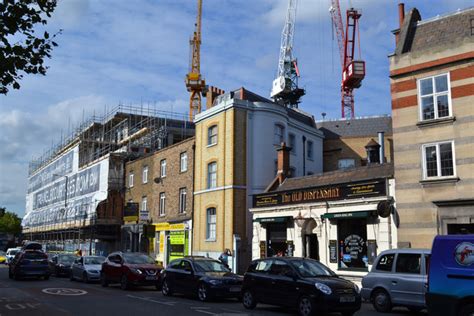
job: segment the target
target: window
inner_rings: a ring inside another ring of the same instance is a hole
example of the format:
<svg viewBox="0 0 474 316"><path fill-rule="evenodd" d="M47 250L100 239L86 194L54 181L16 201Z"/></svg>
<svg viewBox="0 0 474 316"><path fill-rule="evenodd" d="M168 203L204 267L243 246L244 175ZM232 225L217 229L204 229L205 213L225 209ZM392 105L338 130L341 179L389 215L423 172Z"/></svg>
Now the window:
<svg viewBox="0 0 474 316"><path fill-rule="evenodd" d="M148 166L144 166L143 168L142 175L142 180L143 184L146 184L148 181Z"/></svg>
<svg viewBox="0 0 474 316"><path fill-rule="evenodd" d="M129 187L133 187L134 185L134 176L133 172L130 172L129 177Z"/></svg>
<svg viewBox="0 0 474 316"><path fill-rule="evenodd" d="M179 213L182 214L186 213L186 201L187 193L186 188L180 188L179 193Z"/></svg>
<svg viewBox="0 0 474 316"><path fill-rule="evenodd" d="M426 120L443 118L451 116L450 96L449 79L448 74L443 74L418 80L420 115L422 121Z"/></svg>
<svg viewBox="0 0 474 316"><path fill-rule="evenodd" d="M290 276L293 271L291 267L284 261L280 260L275 260L272 264L269 272L271 275L282 276Z"/></svg>
<svg viewBox="0 0 474 316"><path fill-rule="evenodd" d="M160 193L160 197L159 212L160 216L164 216L166 213L166 208L165 210L166 204L166 200L165 193L163 192Z"/></svg>
<svg viewBox="0 0 474 316"><path fill-rule="evenodd" d="M161 160L160 165L160 176L161 178L166 177L166 159L162 159L164 160Z"/></svg>
<svg viewBox="0 0 474 316"><path fill-rule="evenodd" d="M377 264L376 269L376 270L385 271L391 271L392 269L394 258L395 254L389 254L382 256Z"/></svg>
<svg viewBox="0 0 474 316"><path fill-rule="evenodd" d="M423 145L422 149L423 161L423 175L424 179L444 177L455 176L454 153L454 143L451 141L447 142L430 144Z"/></svg>
<svg viewBox="0 0 474 316"><path fill-rule="evenodd" d="M208 146L217 144L217 125L214 125L210 127L208 129Z"/></svg>
<svg viewBox="0 0 474 316"><path fill-rule="evenodd" d="M419 254L398 254L397 259L396 268L396 272L399 273L420 274L421 260L421 255Z"/></svg>
<svg viewBox="0 0 474 316"><path fill-rule="evenodd" d="M207 221L206 238L208 240L215 240L216 238L216 209L214 208L208 208L207 211L207 218L206 223Z"/></svg>
<svg viewBox="0 0 474 316"><path fill-rule="evenodd" d="M280 145L283 141L284 143L284 126L283 126L279 124L275 124L274 129L274 144L276 145Z"/></svg>
<svg viewBox="0 0 474 316"><path fill-rule="evenodd" d="M313 143L312 141L308 141L307 144L307 158L309 159L313 159L314 154L313 153Z"/></svg>
<svg viewBox="0 0 474 316"><path fill-rule="evenodd" d="M207 187L208 189L217 187L217 164L216 162L212 162L208 164L208 170Z"/></svg>
<svg viewBox="0 0 474 316"><path fill-rule="evenodd" d="M141 210L146 211L147 211L147 197L145 196L143 197L142 198L142 206Z"/></svg>
<svg viewBox="0 0 474 316"><path fill-rule="evenodd" d="M180 172L183 172L187 171L188 159L187 153L185 152L180 154Z"/></svg>
<svg viewBox="0 0 474 316"><path fill-rule="evenodd" d="M347 158L345 159L339 159L338 164L338 169L344 169L351 168L355 167L355 159L351 158Z"/></svg>
<svg viewBox="0 0 474 316"><path fill-rule="evenodd" d="M293 134L289 134L288 143L289 143L288 145L291 149L291 153L296 153L296 136Z"/></svg>

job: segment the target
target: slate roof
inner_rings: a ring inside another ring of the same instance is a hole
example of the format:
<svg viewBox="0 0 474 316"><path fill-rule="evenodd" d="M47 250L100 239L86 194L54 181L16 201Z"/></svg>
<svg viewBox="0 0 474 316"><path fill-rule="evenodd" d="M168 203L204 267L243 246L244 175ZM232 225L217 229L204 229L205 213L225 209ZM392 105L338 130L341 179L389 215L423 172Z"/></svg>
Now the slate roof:
<svg viewBox="0 0 474 316"><path fill-rule="evenodd" d="M414 53L423 52L446 48L459 46L463 42L474 42L474 38L471 21L474 17L474 6L454 13L422 21L419 11L415 8L410 10L406 16L403 24L400 30L400 38L395 51L396 56L406 53Z"/></svg>
<svg viewBox="0 0 474 316"><path fill-rule="evenodd" d="M274 191L285 191L322 186L368 180L380 178L393 178L394 172L393 164L389 163L383 164L376 164L355 168L328 172L315 175L292 178L288 178Z"/></svg>
<svg viewBox="0 0 474 316"><path fill-rule="evenodd" d="M377 117L373 117L337 120L331 121L325 121L317 122L318 127L324 134L326 139L335 139L343 137L376 137L378 132L384 132L386 136L388 135L392 135L392 120L390 116L379 116Z"/></svg>

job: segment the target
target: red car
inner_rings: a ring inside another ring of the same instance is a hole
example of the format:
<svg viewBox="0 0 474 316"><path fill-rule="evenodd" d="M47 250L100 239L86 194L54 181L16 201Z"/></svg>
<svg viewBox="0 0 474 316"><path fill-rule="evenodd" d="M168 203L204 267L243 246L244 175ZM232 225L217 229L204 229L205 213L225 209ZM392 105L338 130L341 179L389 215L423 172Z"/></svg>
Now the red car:
<svg viewBox="0 0 474 316"><path fill-rule="evenodd" d="M155 286L158 291L160 288L160 272L163 267L158 266L152 258L147 255L142 253L120 252L114 252L108 256L106 260L102 264L102 268L100 277L102 286L106 287L111 283L120 283L120 285L123 290L127 290L132 286L140 285L147 286Z"/></svg>

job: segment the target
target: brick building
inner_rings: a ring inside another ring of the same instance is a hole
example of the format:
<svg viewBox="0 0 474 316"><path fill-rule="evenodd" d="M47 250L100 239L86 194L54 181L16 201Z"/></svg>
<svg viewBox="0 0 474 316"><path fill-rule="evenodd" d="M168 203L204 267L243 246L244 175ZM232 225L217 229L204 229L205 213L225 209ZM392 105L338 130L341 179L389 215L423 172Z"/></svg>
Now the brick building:
<svg viewBox="0 0 474 316"><path fill-rule="evenodd" d="M125 250L141 250L153 253L157 260L166 265L170 260L190 254L192 237L193 172L194 164L194 137L193 137L157 151L145 157L126 164L126 189L125 200L129 203L138 203L139 213L139 222L151 224L153 233L143 231L143 225L138 225L134 222L129 222L124 225L123 241Z"/></svg>
<svg viewBox="0 0 474 316"><path fill-rule="evenodd" d="M400 17L400 29L395 30L396 42L395 52L389 57L391 86L396 189L397 193L397 207L400 218L400 225L398 233L399 246L430 247L435 235L467 232L474 233L474 26L473 22L474 8L460 10L454 13L423 20L415 7L406 14L402 3L399 7Z"/></svg>
<svg viewBox="0 0 474 316"><path fill-rule="evenodd" d="M390 116L375 116L369 117L323 121L317 122L318 128L324 133L323 152L323 171L325 172L351 168L355 168L367 165L372 157L372 162L379 162L379 152L381 140L383 137L384 162L388 163L393 162L393 152L392 121Z"/></svg>

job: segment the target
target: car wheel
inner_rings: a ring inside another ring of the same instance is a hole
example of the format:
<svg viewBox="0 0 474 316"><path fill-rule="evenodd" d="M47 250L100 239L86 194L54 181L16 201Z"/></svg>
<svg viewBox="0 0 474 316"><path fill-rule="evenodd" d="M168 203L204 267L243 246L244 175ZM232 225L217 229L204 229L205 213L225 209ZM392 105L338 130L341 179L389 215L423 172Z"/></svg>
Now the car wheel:
<svg viewBox="0 0 474 316"><path fill-rule="evenodd" d="M70 281L75 281L74 275L71 271L71 273L69 277Z"/></svg>
<svg viewBox="0 0 474 316"><path fill-rule="evenodd" d="M372 303L374 308L379 312L383 313L387 313L391 311L392 307L392 305L391 300L389 295L386 291L382 289L377 289L372 295Z"/></svg>
<svg viewBox="0 0 474 316"><path fill-rule="evenodd" d="M87 272L83 272L82 281L85 283L89 283L89 281L88 277Z"/></svg>
<svg viewBox="0 0 474 316"><path fill-rule="evenodd" d="M162 283L161 290L163 295L166 296L171 296L172 294L172 292L167 280L165 278Z"/></svg>
<svg viewBox="0 0 474 316"><path fill-rule="evenodd" d="M302 296L299 300L298 305L298 314L302 316L306 316L313 315L314 313L314 307L313 303L310 298L311 297L306 296Z"/></svg>
<svg viewBox="0 0 474 316"><path fill-rule="evenodd" d="M209 291L207 285L203 283L200 283L198 287L198 299L203 302L209 300Z"/></svg>
<svg viewBox="0 0 474 316"><path fill-rule="evenodd" d="M460 312L460 316L474 316L474 304L468 304L461 308Z"/></svg>
<svg viewBox="0 0 474 316"><path fill-rule="evenodd" d="M101 273L100 278L101 286L104 287L108 287L109 284L107 279L106 278L105 274Z"/></svg>
<svg viewBox="0 0 474 316"><path fill-rule="evenodd" d="M121 279L120 286L122 290L128 290L129 288L129 283L126 275L122 275Z"/></svg>
<svg viewBox="0 0 474 316"><path fill-rule="evenodd" d="M242 302L243 306L247 309L253 309L256 307L257 303L254 296L251 291L247 290L243 292L242 298Z"/></svg>

